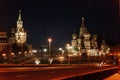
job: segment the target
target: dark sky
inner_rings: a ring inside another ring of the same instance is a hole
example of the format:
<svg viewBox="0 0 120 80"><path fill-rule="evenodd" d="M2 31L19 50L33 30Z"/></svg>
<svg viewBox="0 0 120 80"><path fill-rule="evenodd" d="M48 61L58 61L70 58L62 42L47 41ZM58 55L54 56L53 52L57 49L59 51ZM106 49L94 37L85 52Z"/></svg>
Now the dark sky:
<svg viewBox="0 0 120 80"><path fill-rule="evenodd" d="M28 43L37 44L47 43L47 39L48 37L52 37L53 38L53 42L54 44L62 46L71 40L72 36L71 35L74 31L75 30L77 34L78 32L80 27L81 21L81 17L83 16L85 17L85 21L88 31L92 34L96 34L100 35L105 34L110 42L111 42L115 43L120 41L120 38L118 38L118 35L120 32L118 32L119 27L118 26L118 18L117 8L113 1L118 1L116 0L42 0L0 0L0 23L1 27L3 25L7 27L7 29L9 29L13 26L16 26L16 22L18 17L18 11L21 10L22 10L22 19L24 23L24 27L27 32L28 38Z"/></svg>

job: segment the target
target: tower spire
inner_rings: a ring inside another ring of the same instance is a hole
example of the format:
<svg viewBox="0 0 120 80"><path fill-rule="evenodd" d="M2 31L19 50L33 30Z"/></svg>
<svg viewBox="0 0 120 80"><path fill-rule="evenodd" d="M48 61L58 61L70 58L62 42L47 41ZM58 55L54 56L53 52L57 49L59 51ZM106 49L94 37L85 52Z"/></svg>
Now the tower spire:
<svg viewBox="0 0 120 80"><path fill-rule="evenodd" d="M21 10L19 10L19 13L17 23L17 28L19 29L23 27L23 22L21 16Z"/></svg>
<svg viewBox="0 0 120 80"><path fill-rule="evenodd" d="M21 21L21 10L19 10L19 13L18 20Z"/></svg>
<svg viewBox="0 0 120 80"><path fill-rule="evenodd" d="M84 17L82 17L82 23L84 23Z"/></svg>
<svg viewBox="0 0 120 80"><path fill-rule="evenodd" d="M80 18L82 19L81 27L84 28L85 28L85 24L84 21L85 23L85 18L84 17Z"/></svg>
<svg viewBox="0 0 120 80"><path fill-rule="evenodd" d="M82 19L82 24L81 22L80 28L79 37L81 38L85 32L88 32L85 26L85 22L84 24L85 20L85 18L84 17L80 18Z"/></svg>

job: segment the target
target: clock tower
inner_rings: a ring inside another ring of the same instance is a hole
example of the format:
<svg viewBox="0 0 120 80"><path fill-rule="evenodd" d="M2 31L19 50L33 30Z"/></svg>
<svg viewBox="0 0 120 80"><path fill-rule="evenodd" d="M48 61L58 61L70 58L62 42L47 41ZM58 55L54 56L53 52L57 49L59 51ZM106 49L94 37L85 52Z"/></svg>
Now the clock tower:
<svg viewBox="0 0 120 80"><path fill-rule="evenodd" d="M23 26L23 22L21 18L21 10L19 10L19 14L17 22L17 26L15 35L16 41L18 44L24 44L26 41L26 32L24 30Z"/></svg>

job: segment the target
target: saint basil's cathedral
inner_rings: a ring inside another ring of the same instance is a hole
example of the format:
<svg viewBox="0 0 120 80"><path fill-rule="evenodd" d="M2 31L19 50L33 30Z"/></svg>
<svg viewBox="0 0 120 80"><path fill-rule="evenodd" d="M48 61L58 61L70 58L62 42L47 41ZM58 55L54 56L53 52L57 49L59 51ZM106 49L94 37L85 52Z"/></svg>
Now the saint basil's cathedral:
<svg viewBox="0 0 120 80"><path fill-rule="evenodd" d="M106 44L104 38L101 42L100 48L98 45L97 35L92 35L91 37L91 35L87 29L85 23L85 19L86 18L82 17L82 21L80 27L79 33L78 37L76 33L74 33L72 34L71 47L69 50L71 53L76 54L80 54L82 56L98 56L107 55L109 53L110 49Z"/></svg>

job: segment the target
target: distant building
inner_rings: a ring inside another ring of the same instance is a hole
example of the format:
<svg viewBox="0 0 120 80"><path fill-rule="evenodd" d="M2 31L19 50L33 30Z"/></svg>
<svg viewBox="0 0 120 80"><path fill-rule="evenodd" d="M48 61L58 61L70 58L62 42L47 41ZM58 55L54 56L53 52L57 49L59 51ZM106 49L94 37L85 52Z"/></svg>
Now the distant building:
<svg viewBox="0 0 120 80"><path fill-rule="evenodd" d="M15 28L11 28L11 32L10 37L8 41L10 45L15 43L16 42L15 35Z"/></svg>
<svg viewBox="0 0 120 80"><path fill-rule="evenodd" d="M11 35L9 39L9 43L13 43L22 44L26 43L27 35L25 31L23 26L23 22L21 16L21 11L19 9L19 14L17 22L17 26L16 29L14 28L11 29Z"/></svg>
<svg viewBox="0 0 120 80"><path fill-rule="evenodd" d="M9 38L9 40L8 40L11 47L11 52L16 52L14 53L22 52L23 53L27 51L29 47L30 51L31 49L31 47L30 43L29 45L26 43L27 39L27 35L25 29L24 31L23 23L21 15L21 10L19 10L18 21L17 19L17 24L16 28L12 28L11 31L11 36Z"/></svg>
<svg viewBox="0 0 120 80"><path fill-rule="evenodd" d="M7 54L9 51L9 46L8 41L7 32L3 30L1 31L0 32L0 54Z"/></svg>
<svg viewBox="0 0 120 80"><path fill-rule="evenodd" d="M19 15L17 23L16 33L15 34L16 41L18 44L22 44L20 43L24 44L26 41L26 36L27 38L26 33L24 30L23 23L23 22L21 18L21 11L19 11Z"/></svg>
<svg viewBox="0 0 120 80"><path fill-rule="evenodd" d="M46 44L41 44L43 45L37 44L32 46L33 50L32 52L38 56L47 56L48 54L48 45Z"/></svg>
<svg viewBox="0 0 120 80"><path fill-rule="evenodd" d="M98 44L97 35L92 35L91 37L91 35L87 29L85 23L84 17L82 17L82 22L80 28L79 34L78 37L76 33L73 33L72 35L73 39L71 41L71 47L72 45L71 51L72 53L76 53L76 54L80 53L82 56L84 52L85 54L83 55L90 56L99 56L104 55L108 53L107 50L108 50L108 46L105 44L105 40L103 40L100 47L98 47Z"/></svg>
<svg viewBox="0 0 120 80"><path fill-rule="evenodd" d="M119 57L120 59L120 44L112 46L110 46L111 50L109 51L111 51L110 55L114 55Z"/></svg>

